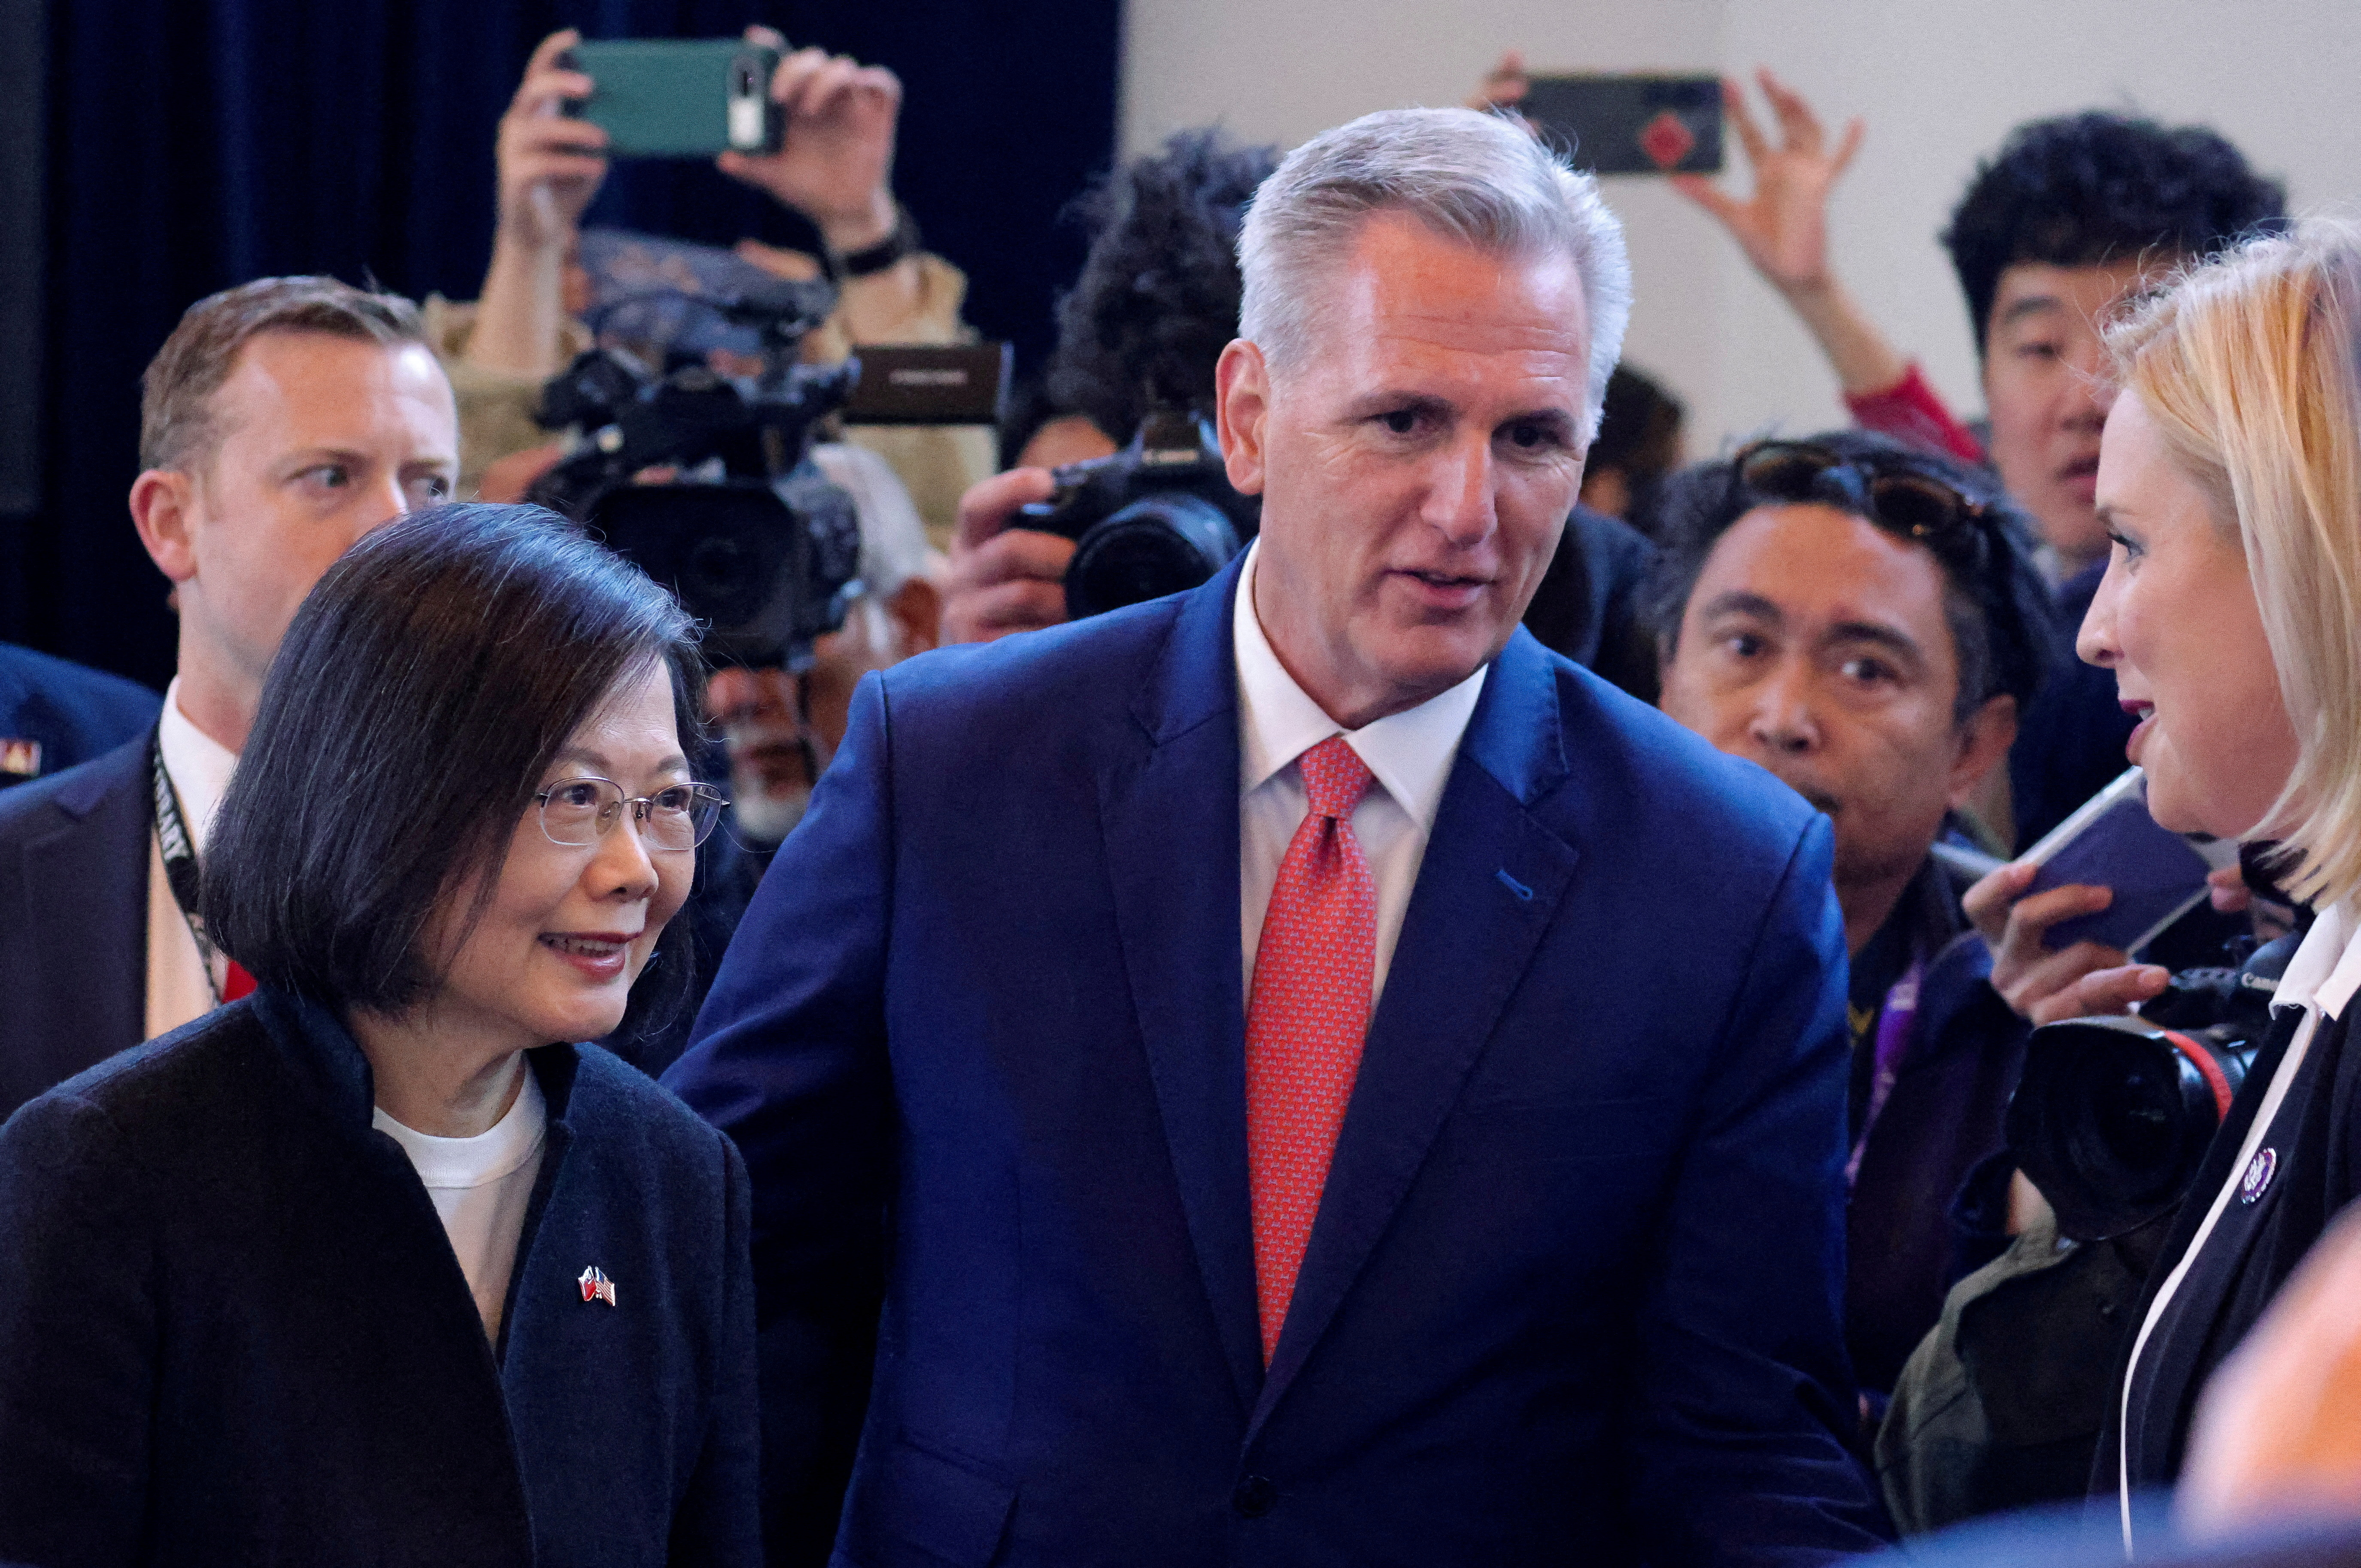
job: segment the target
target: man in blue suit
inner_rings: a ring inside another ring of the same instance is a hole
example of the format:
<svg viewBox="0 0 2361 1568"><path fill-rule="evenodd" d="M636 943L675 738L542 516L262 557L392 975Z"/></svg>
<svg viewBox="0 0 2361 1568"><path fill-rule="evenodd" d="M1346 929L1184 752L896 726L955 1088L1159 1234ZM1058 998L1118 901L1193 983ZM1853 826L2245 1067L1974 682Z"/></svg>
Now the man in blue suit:
<svg viewBox="0 0 2361 1568"><path fill-rule="evenodd" d="M1629 309L1623 241L1593 186L1511 125L1457 109L1374 115L1300 148L1258 194L1243 237L1244 334L1222 358L1219 425L1233 482L1265 498L1259 543L1203 589L1070 626L913 661L862 683L843 748L743 922L671 1085L736 1139L752 1171L775 1560L829 1539L839 1564L1806 1563L1875 1545L1880 1517L1847 1436L1856 1417L1840 1330L1844 953L1825 825L1788 790L1541 648L1517 626L1570 510ZM829 1466L850 1461L840 1518Z"/></svg>
<svg viewBox="0 0 2361 1568"><path fill-rule="evenodd" d="M204 835L258 707L263 676L296 608L329 564L364 532L412 508L448 498L458 463L454 395L410 302L321 278L260 279L192 305L143 378L142 465L128 499L144 546L173 587L179 623L177 669L159 717L152 700L136 736L86 762L0 793L0 971L13 978L0 1007L0 1116L109 1055L187 1022L242 992L243 977L207 945L191 916Z"/></svg>
<svg viewBox="0 0 2361 1568"><path fill-rule="evenodd" d="M154 692L127 679L10 643L0 642L0 790L74 766L144 733L155 721L159 703Z"/></svg>

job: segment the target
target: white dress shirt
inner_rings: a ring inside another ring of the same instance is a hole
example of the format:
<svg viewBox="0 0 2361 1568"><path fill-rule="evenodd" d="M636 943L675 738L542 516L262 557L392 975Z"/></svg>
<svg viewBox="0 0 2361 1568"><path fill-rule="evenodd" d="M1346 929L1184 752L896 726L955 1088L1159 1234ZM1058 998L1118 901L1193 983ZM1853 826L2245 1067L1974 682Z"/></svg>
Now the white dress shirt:
<svg viewBox="0 0 2361 1568"><path fill-rule="evenodd" d="M2304 1013L2275 1072L2226 1179L2181 1257L2160 1288L2140 1326L2119 1397L2118 1433L2127 1428L2130 1393L2147 1341L2240 1187L2250 1163L2273 1131L2274 1123L2301 1068L2323 1018L2339 1018L2361 985L2361 908L2350 898L2321 913L2290 960L2273 996L2272 1011L2301 1006ZM2127 1441L2119 1435L2118 1476L2123 1530L2127 1552L2132 1545L2132 1514L2129 1492Z"/></svg>
<svg viewBox="0 0 2361 1568"><path fill-rule="evenodd" d="M1375 784L1356 806L1349 822L1377 883L1372 1007L1382 992L1413 885L1464 732L1480 694L1488 666L1412 708L1346 732L1297 684L1272 650L1252 605L1258 541L1243 568L1234 610L1234 642L1241 726L1241 934L1246 996L1250 1002L1259 938L1279 866L1310 806L1297 759L1314 745L1340 733L1375 777Z"/></svg>
<svg viewBox="0 0 2361 1568"><path fill-rule="evenodd" d="M212 976L167 881L159 841L151 828L149 845L145 1026L148 1038L159 1036L213 1010L224 962L216 956ZM159 724L159 746L189 834L202 859L203 845L238 758L198 729L179 707L177 676L167 690Z"/></svg>
<svg viewBox="0 0 2361 1568"><path fill-rule="evenodd" d="M488 1335L496 1342L508 1288L521 1244L522 1225L541 1162L547 1121L545 1101L530 1064L522 1064L519 1091L500 1121L483 1134L470 1137L442 1137L417 1132L374 1107L372 1124L401 1145L428 1191L474 1298Z"/></svg>

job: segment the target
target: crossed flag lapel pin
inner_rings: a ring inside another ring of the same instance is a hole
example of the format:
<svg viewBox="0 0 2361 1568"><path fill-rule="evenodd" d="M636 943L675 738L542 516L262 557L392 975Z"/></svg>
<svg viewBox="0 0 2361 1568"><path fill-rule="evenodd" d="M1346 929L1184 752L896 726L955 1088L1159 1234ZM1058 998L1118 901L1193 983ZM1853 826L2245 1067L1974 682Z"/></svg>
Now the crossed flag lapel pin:
<svg viewBox="0 0 2361 1568"><path fill-rule="evenodd" d="M602 1300L611 1308L617 1305L616 1285L597 1265L586 1268L577 1279L583 1301Z"/></svg>

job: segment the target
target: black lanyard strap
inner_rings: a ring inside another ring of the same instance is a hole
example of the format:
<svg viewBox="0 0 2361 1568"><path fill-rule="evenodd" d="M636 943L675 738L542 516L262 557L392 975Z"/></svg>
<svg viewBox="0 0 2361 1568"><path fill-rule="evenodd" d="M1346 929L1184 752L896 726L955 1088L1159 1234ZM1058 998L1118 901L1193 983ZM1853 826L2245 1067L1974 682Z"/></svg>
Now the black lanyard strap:
<svg viewBox="0 0 2361 1568"><path fill-rule="evenodd" d="M217 951L203 929L201 910L202 876L196 850L161 752L160 725L151 736L150 750L156 839L168 886L195 944L216 1006L224 1001L215 959Z"/></svg>

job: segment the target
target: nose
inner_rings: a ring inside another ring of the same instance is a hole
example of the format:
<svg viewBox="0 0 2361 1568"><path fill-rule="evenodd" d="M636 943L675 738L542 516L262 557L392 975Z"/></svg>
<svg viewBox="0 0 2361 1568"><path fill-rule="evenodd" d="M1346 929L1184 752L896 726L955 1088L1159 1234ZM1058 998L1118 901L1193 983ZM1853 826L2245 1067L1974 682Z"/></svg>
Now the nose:
<svg viewBox="0 0 2361 1568"><path fill-rule="evenodd" d="M2117 607L2121 590L2123 551L2112 548L2103 575L2076 636L2075 651L2081 661L2102 668L2114 669L2122 662L2115 625Z"/></svg>
<svg viewBox="0 0 2361 1568"><path fill-rule="evenodd" d="M1818 750L1823 741L1813 702L1809 673L1801 660L1783 660L1753 687L1749 723L1749 737L1767 753L1792 756L1808 754Z"/></svg>
<svg viewBox="0 0 2361 1568"><path fill-rule="evenodd" d="M1488 433L1471 429L1466 435L1437 451L1432 462L1423 517L1452 546L1465 548L1479 543L1492 532L1497 523L1495 465Z"/></svg>
<svg viewBox="0 0 2361 1568"><path fill-rule="evenodd" d="M583 872L587 890L599 901L638 902L651 897L660 883L660 872L631 806L624 806L620 819L598 839L597 850Z"/></svg>

